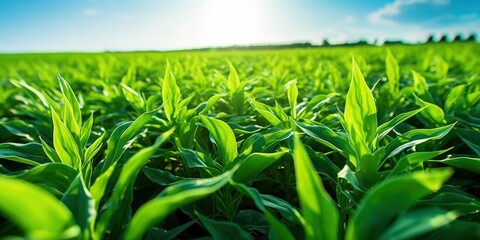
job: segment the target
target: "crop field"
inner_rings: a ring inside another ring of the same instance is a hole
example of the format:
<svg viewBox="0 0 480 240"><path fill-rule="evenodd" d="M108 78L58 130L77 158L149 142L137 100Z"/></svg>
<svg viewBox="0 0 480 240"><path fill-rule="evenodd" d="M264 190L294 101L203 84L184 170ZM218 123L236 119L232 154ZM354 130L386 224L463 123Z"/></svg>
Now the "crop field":
<svg viewBox="0 0 480 240"><path fill-rule="evenodd" d="M364 46L274 50L101 53L2 54L0 61L0 239L203 239L348 239L480 239L480 45L476 43L437 43L418 45Z"/></svg>

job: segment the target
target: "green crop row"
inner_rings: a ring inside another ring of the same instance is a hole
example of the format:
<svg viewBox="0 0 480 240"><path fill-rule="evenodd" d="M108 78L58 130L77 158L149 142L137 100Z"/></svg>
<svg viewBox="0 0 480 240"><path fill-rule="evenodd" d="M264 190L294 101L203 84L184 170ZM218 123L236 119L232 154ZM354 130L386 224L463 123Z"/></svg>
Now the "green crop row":
<svg viewBox="0 0 480 240"><path fill-rule="evenodd" d="M0 234L7 239L338 239L480 239L480 75L480 46L475 43L458 43L409 46L332 48L271 51L147 53L81 53L0 55Z"/></svg>

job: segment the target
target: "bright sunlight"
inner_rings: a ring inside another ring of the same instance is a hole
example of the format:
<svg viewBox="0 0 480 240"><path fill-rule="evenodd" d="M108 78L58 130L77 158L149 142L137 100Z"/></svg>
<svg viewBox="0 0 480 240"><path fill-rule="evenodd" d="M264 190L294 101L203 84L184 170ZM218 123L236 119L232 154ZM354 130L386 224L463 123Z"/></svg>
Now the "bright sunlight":
<svg viewBox="0 0 480 240"><path fill-rule="evenodd" d="M202 29L201 40L209 45L225 45L234 42L238 44L249 44L257 36L268 30L268 10L265 5L265 1L247 0L236 0L232 1L214 0L205 1L198 11L198 19L201 19L202 23L197 25Z"/></svg>

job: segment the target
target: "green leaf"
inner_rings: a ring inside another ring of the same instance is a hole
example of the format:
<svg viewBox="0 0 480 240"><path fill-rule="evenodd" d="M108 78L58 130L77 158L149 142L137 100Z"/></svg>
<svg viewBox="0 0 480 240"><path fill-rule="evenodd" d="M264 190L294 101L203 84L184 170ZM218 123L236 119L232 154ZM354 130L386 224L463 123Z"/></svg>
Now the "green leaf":
<svg viewBox="0 0 480 240"><path fill-rule="evenodd" d="M247 196L253 200L258 209L262 211L271 228L269 239L280 240L293 240L294 238L288 228L273 215L265 206L262 198L258 190L254 188L250 188L243 184L239 183L231 182L231 185L243 194Z"/></svg>
<svg viewBox="0 0 480 240"><path fill-rule="evenodd" d="M18 143L0 143L0 159L5 159L34 166L40 165L41 164L51 162L44 153L41 145L37 143L28 143L24 144Z"/></svg>
<svg viewBox="0 0 480 240"><path fill-rule="evenodd" d="M277 126L282 123L281 122L276 116L272 109L270 109L270 107L265 104L256 101L252 98L249 99L249 100L254 109L268 121L273 126Z"/></svg>
<svg viewBox="0 0 480 240"><path fill-rule="evenodd" d="M105 131L101 136L96 139L85 151L84 161L87 162L88 162L93 159L94 156L98 153L101 148L103 143L103 139L105 135Z"/></svg>
<svg viewBox="0 0 480 240"><path fill-rule="evenodd" d="M235 136L232 130L229 125L222 121L212 118L205 116L199 116L204 125L208 129L216 144L220 153L221 160L222 160L225 167L229 163L233 161L237 156L237 149Z"/></svg>
<svg viewBox="0 0 480 240"><path fill-rule="evenodd" d="M179 105L181 98L181 93L171 70L170 64L167 61L167 66L162 88L162 97L164 109L167 119L171 121L179 110Z"/></svg>
<svg viewBox="0 0 480 240"><path fill-rule="evenodd" d="M447 97L445 101L444 107L445 111L447 114L451 114L460 102L461 99L463 99L465 93L465 89L466 85L459 85L451 89L451 90Z"/></svg>
<svg viewBox="0 0 480 240"><path fill-rule="evenodd" d="M374 142L377 130L377 118L376 114L377 112L374 98L359 68L354 59L352 59L352 77L350 87L347 94L344 117L345 118L346 130L349 135L349 139L357 155L357 161L362 158L362 156L369 154L374 150ZM356 166L362 169L361 162L352 162Z"/></svg>
<svg viewBox="0 0 480 240"><path fill-rule="evenodd" d="M220 99L228 95L226 94L221 94L217 93L209 98L207 101L200 104L195 108L195 112L198 114L204 114L208 112Z"/></svg>
<svg viewBox="0 0 480 240"><path fill-rule="evenodd" d="M51 110L53 126L53 145L62 163L69 165L78 170L81 168L81 159L77 142L66 125L62 122L57 114L53 108Z"/></svg>
<svg viewBox="0 0 480 240"><path fill-rule="evenodd" d="M101 201L106 192L106 188L109 181L110 177L113 173L116 167L116 163L113 164L113 165L104 172L98 177L96 178L95 182L91 185L90 190L96 209L98 210Z"/></svg>
<svg viewBox="0 0 480 240"><path fill-rule="evenodd" d="M451 124L446 126L430 129L415 129L405 133L399 136L395 139L389 144L388 144L386 148L386 152L387 158L391 157L396 155L406 148L412 147L430 140L435 140L439 139L443 137L452 129L455 124Z"/></svg>
<svg viewBox="0 0 480 240"><path fill-rule="evenodd" d="M56 162L60 163L62 162L59 157L54 148L50 146L40 137L40 141L42 145L42 148L45 153L52 162Z"/></svg>
<svg viewBox="0 0 480 240"><path fill-rule="evenodd" d="M284 121L288 121L289 119L288 115L285 112L282 106L276 101L275 102L275 108L271 109L275 112L275 114L282 122Z"/></svg>
<svg viewBox="0 0 480 240"><path fill-rule="evenodd" d="M438 208L427 208L425 209L421 209L409 211L401 215L392 225L387 231L383 232L379 239L379 240L398 239L411 239L422 235L444 226L455 220L459 216L454 212L450 212L446 210Z"/></svg>
<svg viewBox="0 0 480 240"><path fill-rule="evenodd" d="M280 198L276 197L272 195L264 194L260 194L262 201L265 206L275 210L283 216L289 223L296 224L301 224L301 222L304 222L303 216L301 215L299 210L286 201Z"/></svg>
<svg viewBox="0 0 480 240"><path fill-rule="evenodd" d="M173 132L175 128L172 128L158 137L152 146L142 149L130 158L127 161L123 167L116 183L112 194L109 200L107 201L105 206L106 210L100 216L96 230L96 236L100 238L105 234L108 226L110 226L110 223L116 219L113 215L120 214L126 210L121 207L129 205L131 200L125 195L131 194L132 189L137 176L142 167L149 161L151 157L156 151L160 145L166 141ZM122 228L123 226L118 226L111 226L113 227ZM123 219L119 221L125 221L128 219ZM122 225L122 222L118 223ZM119 232L115 233L119 235Z"/></svg>
<svg viewBox="0 0 480 240"><path fill-rule="evenodd" d="M67 165L59 163L48 163L39 165L27 170L7 176L30 182L38 185L42 185L53 188L62 194L67 190L71 183L75 178L78 173L79 172Z"/></svg>
<svg viewBox="0 0 480 240"><path fill-rule="evenodd" d="M277 211L288 221L293 224L300 224L303 220L303 218L298 210L284 200L280 198L271 195L265 194L260 194L257 189L249 187L241 183L237 183L230 181L231 185L244 195L250 197L254 202L258 209L265 213L270 211L268 208L273 209ZM266 215L267 220L271 225L272 228L277 224L270 221ZM275 219L271 221L275 221Z"/></svg>
<svg viewBox="0 0 480 240"><path fill-rule="evenodd" d="M80 126L82 125L82 121L81 112L77 99L72 89L66 80L59 74L57 74L57 76L62 93L67 101L71 108L71 110L74 116L75 123L79 125L76 126Z"/></svg>
<svg viewBox="0 0 480 240"><path fill-rule="evenodd" d="M238 116L243 115L244 107L244 92L238 75L237 72L231 63L229 63L230 72L228 78L228 83L229 94L231 98L231 102L233 109Z"/></svg>
<svg viewBox="0 0 480 240"><path fill-rule="evenodd" d="M447 76L449 66L447 62L442 58L440 56L436 56L435 61L436 59L436 72L437 76L441 77L442 78L446 78Z"/></svg>
<svg viewBox="0 0 480 240"><path fill-rule="evenodd" d="M69 208L73 215L77 223L84 232L88 230L91 224L94 220L96 216L95 204L90 193L86 187L83 179L80 173L73 181L70 186L61 199L62 202Z"/></svg>
<svg viewBox="0 0 480 240"><path fill-rule="evenodd" d="M254 133L253 134L243 141L241 149L240 148L241 155L248 155L255 152L260 152L264 146L266 142L266 140L264 134Z"/></svg>
<svg viewBox="0 0 480 240"><path fill-rule="evenodd" d="M400 79L400 73L398 63L397 61L389 49L387 49L386 66L386 71L389 84L391 93L395 94L399 91Z"/></svg>
<svg viewBox="0 0 480 240"><path fill-rule="evenodd" d="M343 169L339 172L338 173L338 178L342 178L346 180L357 190L361 192L364 192L368 187L363 183L359 177L356 172L352 171L348 165L345 165Z"/></svg>
<svg viewBox="0 0 480 240"><path fill-rule="evenodd" d="M478 117L476 117L471 114L463 112L459 112L458 111L454 112L454 118L458 120L462 123L472 127L475 127L480 128L480 118ZM480 91L479 92L480 94Z"/></svg>
<svg viewBox="0 0 480 240"><path fill-rule="evenodd" d="M442 109L438 106L436 104L427 102L423 100L414 94L415 102L418 105L425 108L425 111L422 112L422 115L427 118L430 122L435 123L441 124L445 123L445 115Z"/></svg>
<svg viewBox="0 0 480 240"><path fill-rule="evenodd" d="M468 129L457 129L456 133L460 139L464 142L479 156L480 156L480 132Z"/></svg>
<svg viewBox="0 0 480 240"><path fill-rule="evenodd" d="M11 220L23 230L29 239L66 239L76 237L80 232L79 227L74 224L74 220L68 208L57 200L54 196L45 190L39 187L21 180L6 178L0 175L0 200L0 211L6 218Z"/></svg>
<svg viewBox="0 0 480 240"><path fill-rule="evenodd" d="M31 141L37 139L38 132L36 128L33 125L26 122L22 120L9 120L11 119L4 121L0 121L0 126L2 127L11 134L25 139ZM0 134L4 135L3 133Z"/></svg>
<svg viewBox="0 0 480 240"><path fill-rule="evenodd" d="M102 172L106 171L112 164L118 161L125 151L131 144L133 139L151 119L157 112L159 110L155 109L155 110L141 114L135 121L131 122L127 122L123 123L115 129L112 133L110 137L107 141L107 149L103 167L102 168Z"/></svg>
<svg viewBox="0 0 480 240"><path fill-rule="evenodd" d="M274 163L287 152L278 152L276 153L255 153L251 154L245 158L233 178L234 181L239 182L245 183L254 180L254 178Z"/></svg>
<svg viewBox="0 0 480 240"><path fill-rule="evenodd" d="M450 211L454 211L462 215L473 214L480 212L480 200L474 196L471 195L463 191L456 187L447 185L440 189L438 193L428 199L420 201L422 205L438 207L449 210Z"/></svg>
<svg viewBox="0 0 480 240"><path fill-rule="evenodd" d="M454 221L431 234L427 235L424 239L433 239L431 240L440 239L480 239L480 223L476 222L471 222L459 220Z"/></svg>
<svg viewBox="0 0 480 240"><path fill-rule="evenodd" d="M50 105L48 101L42 93L33 87L28 84L23 80L21 81L11 80L11 83L18 87L22 87L28 91L29 95L33 98L35 98L35 97L39 99L44 107L48 108Z"/></svg>
<svg viewBox="0 0 480 240"><path fill-rule="evenodd" d="M230 62L229 64L229 70L230 70L228 78L228 89L230 90L230 94L232 95L239 90L240 84L240 80L237 72L233 65Z"/></svg>
<svg viewBox="0 0 480 240"><path fill-rule="evenodd" d="M432 170L428 172L416 172L410 175L404 175L394 178L386 180L376 185L365 194L349 221L346 233L346 240L361 239L374 239L379 238L380 234L397 215L413 206L416 202L430 193L437 191L442 185L454 172L450 169L440 169L438 170Z"/></svg>
<svg viewBox="0 0 480 240"><path fill-rule="evenodd" d="M319 142L328 147L339 152L346 157L354 153L354 152L347 140L326 126L319 124L314 126L301 123L295 121L296 125L305 133L316 141Z"/></svg>
<svg viewBox="0 0 480 240"><path fill-rule="evenodd" d="M406 156L401 157L399 161L395 164L394 168L390 171L387 177L387 178L394 177L399 174L403 174L412 170L412 169L411 165L416 166L423 163L424 162L436 157L447 152L453 148L454 147L444 150L425 152L414 152L404 155Z"/></svg>
<svg viewBox="0 0 480 240"><path fill-rule="evenodd" d="M297 115L296 110L298 94L297 81L295 78L294 80L290 80L285 86L285 87L287 90L287 96L289 101L291 116L295 120Z"/></svg>
<svg viewBox="0 0 480 240"><path fill-rule="evenodd" d="M64 103L62 111L62 120L71 133L74 137L76 139L80 139L81 133L80 134L81 125L78 124L76 119L75 118L71 104L68 101L64 95Z"/></svg>
<svg viewBox="0 0 480 240"><path fill-rule="evenodd" d="M389 133L399 124L414 116L425 109L425 107L422 107L422 108L399 114L389 121L380 125L377 130L377 134L379 139L383 138L384 137Z"/></svg>
<svg viewBox="0 0 480 240"><path fill-rule="evenodd" d="M180 148L182 149L179 149L180 154L185 158L186 163L189 168L207 168L208 166L205 159L209 157L200 152L197 152L193 150L184 148Z"/></svg>
<svg viewBox="0 0 480 240"><path fill-rule="evenodd" d="M287 227L282 223L275 218L274 215L269 212L265 212L265 217L269 223L271 228L270 230L269 239L274 240L291 240L295 239Z"/></svg>
<svg viewBox="0 0 480 240"><path fill-rule="evenodd" d="M337 207L324 188L320 178L315 172L309 157L297 133L295 136L294 151L295 174L297 182L297 190L302 211L305 220L304 225L306 239L338 239L339 221L339 217Z"/></svg>
<svg viewBox="0 0 480 240"><path fill-rule="evenodd" d="M425 94L428 90L428 85L424 77L420 74L412 70L413 78L413 85L416 93L421 96Z"/></svg>
<svg viewBox="0 0 480 240"><path fill-rule="evenodd" d="M149 180L160 185L165 186L170 185L181 180L184 180L185 178L177 176L169 172L164 170L146 167L144 167L143 170L144 173Z"/></svg>
<svg viewBox="0 0 480 240"><path fill-rule="evenodd" d="M201 168L201 169L206 171L207 172L212 176L220 174L224 171L222 171L223 167L220 164L205 154L201 152L194 151L189 149L181 148L179 151L185 160L186 164L189 168Z"/></svg>
<svg viewBox="0 0 480 240"><path fill-rule="evenodd" d="M84 122L82 128L81 126L80 145L82 149L87 146L86 145L90 137L93 124L93 114L92 112L89 118L88 118L86 122Z"/></svg>
<svg viewBox="0 0 480 240"><path fill-rule="evenodd" d="M130 87L124 83L121 83L120 85L122 89L122 92L125 98L132 106L136 111L144 111L145 109L145 101L141 94Z"/></svg>
<svg viewBox="0 0 480 240"><path fill-rule="evenodd" d="M207 196L216 191L226 184L235 171L228 171L223 174L218 176L206 179L196 179L180 181L167 188L155 198L147 202L140 207L132 218L127 228L125 239L140 239L145 232L151 227L166 217L179 207Z"/></svg>
<svg viewBox="0 0 480 240"><path fill-rule="evenodd" d="M441 162L448 165L465 170L474 172L478 174L480 174L480 158L464 157L449 157L449 158L441 160L432 160L432 162Z"/></svg>
<svg viewBox="0 0 480 240"><path fill-rule="evenodd" d="M211 234L214 240L232 239L233 240L253 240L253 237L249 233L244 230L237 224L232 222L220 221L215 220L208 218L197 212L196 211L196 215L197 215L207 231Z"/></svg>
<svg viewBox="0 0 480 240"><path fill-rule="evenodd" d="M154 240L160 239L163 240L173 240L177 237L176 236L184 232L185 232L186 229L198 221L196 220L192 220L192 221L182 224L179 226L167 231L162 229L152 229L148 232L148 236L147 239Z"/></svg>

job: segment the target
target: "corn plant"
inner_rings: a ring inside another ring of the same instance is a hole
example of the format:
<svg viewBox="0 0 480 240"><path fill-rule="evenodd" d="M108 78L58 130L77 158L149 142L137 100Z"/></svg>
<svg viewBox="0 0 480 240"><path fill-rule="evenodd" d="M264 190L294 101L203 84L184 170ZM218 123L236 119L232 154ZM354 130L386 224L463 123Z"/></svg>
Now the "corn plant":
<svg viewBox="0 0 480 240"><path fill-rule="evenodd" d="M480 170L480 96L479 45L475 43L452 43L381 47L347 47L253 51L209 51L150 53L75 53L0 55L0 157L0 237L26 239L379 239L480 239L480 190L477 181Z"/></svg>

